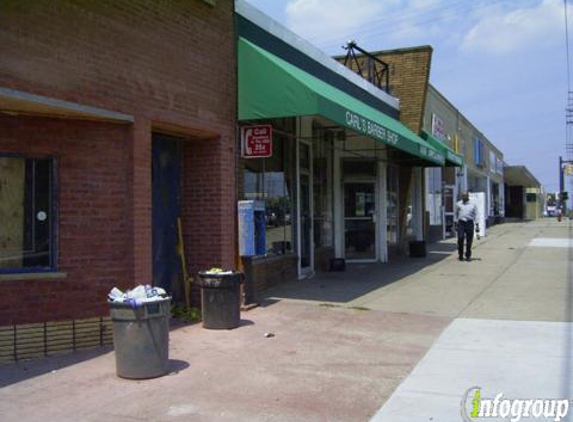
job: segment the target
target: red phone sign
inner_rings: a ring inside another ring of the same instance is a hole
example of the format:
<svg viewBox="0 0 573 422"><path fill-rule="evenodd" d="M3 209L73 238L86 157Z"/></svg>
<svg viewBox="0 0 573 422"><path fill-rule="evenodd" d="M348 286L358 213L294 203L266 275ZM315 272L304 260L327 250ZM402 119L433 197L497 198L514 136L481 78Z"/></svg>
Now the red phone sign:
<svg viewBox="0 0 573 422"><path fill-rule="evenodd" d="M242 156L245 158L267 158L272 156L272 125L261 125L257 126L241 127L242 151Z"/></svg>

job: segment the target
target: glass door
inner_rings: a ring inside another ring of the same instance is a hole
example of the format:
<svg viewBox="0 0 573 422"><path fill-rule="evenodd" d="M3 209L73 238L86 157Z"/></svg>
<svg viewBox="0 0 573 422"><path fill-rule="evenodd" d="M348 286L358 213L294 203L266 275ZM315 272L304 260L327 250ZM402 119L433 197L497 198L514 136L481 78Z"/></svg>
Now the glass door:
<svg viewBox="0 0 573 422"><path fill-rule="evenodd" d="M376 218L375 182L344 182L344 216L345 258L348 260L367 261L372 261L376 260Z"/></svg>
<svg viewBox="0 0 573 422"><path fill-rule="evenodd" d="M386 229L387 233L386 237L389 256L393 256L398 253L399 233L399 203L398 168L394 166L387 166L386 183L386 220L387 225Z"/></svg>
<svg viewBox="0 0 573 422"><path fill-rule="evenodd" d="M455 185L445 185L443 191L444 208L445 220L445 236L454 236L455 232L454 227L455 203Z"/></svg>
<svg viewBox="0 0 573 422"><path fill-rule="evenodd" d="M310 145L304 142L299 142L299 157L298 161L299 187L299 251L299 275L302 277L309 275L314 271L313 254L313 217L312 200L313 196L312 187L312 151Z"/></svg>

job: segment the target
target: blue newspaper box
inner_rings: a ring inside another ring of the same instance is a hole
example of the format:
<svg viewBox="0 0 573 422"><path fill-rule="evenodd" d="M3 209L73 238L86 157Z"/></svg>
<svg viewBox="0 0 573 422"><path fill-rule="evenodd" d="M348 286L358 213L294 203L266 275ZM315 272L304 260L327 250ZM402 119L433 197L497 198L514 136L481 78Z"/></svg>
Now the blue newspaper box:
<svg viewBox="0 0 573 422"><path fill-rule="evenodd" d="M265 205L264 201L258 200L243 200L238 202L238 221L239 243L239 252L240 256L247 257L266 254L266 220Z"/></svg>

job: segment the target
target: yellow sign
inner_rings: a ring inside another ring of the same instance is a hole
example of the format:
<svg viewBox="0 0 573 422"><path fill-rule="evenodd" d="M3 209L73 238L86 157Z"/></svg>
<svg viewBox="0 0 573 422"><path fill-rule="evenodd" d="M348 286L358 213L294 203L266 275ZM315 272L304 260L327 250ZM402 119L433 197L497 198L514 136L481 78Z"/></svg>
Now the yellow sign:
<svg viewBox="0 0 573 422"><path fill-rule="evenodd" d="M460 151L460 142L458 134L456 133L454 136L454 151L457 153L461 152Z"/></svg>

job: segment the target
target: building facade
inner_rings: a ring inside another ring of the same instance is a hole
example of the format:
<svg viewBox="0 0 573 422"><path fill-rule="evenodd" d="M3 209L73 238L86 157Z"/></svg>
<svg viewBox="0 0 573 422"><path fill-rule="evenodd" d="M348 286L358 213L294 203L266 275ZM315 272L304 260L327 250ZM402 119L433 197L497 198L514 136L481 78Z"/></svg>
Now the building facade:
<svg viewBox="0 0 573 422"><path fill-rule="evenodd" d="M544 210L546 203L546 196L540 183L527 167L520 165L507 165L505 168L505 174L504 187L506 199L505 206L505 216L509 218L523 220L531 220L541 218L544 214Z"/></svg>
<svg viewBox="0 0 573 422"><path fill-rule="evenodd" d="M488 226L500 222L504 216L504 190L503 186L504 164L503 153L487 138L447 99L433 86L429 84L423 123L424 130L440 140L465 159L462 166L443 169L428 169L426 175L426 205L429 216L431 239L436 240L453 235L454 213L454 206L462 192L483 193L485 200L485 219Z"/></svg>
<svg viewBox="0 0 573 422"><path fill-rule="evenodd" d="M213 266L235 267L235 180L236 99L234 1L142 2L127 1L73 3L59 0L50 2L2 2L0 9L3 19L3 40L0 47L0 219L0 281L4 292L0 314L2 334L17 340L2 351L4 358L18 358L18 347L26 326L46 334L34 337L28 344L41 344L40 354L52 354L49 335L53 326L67 341L55 348L77 347L75 334L69 331L82 320L96 320L95 344L110 339L103 320L108 315L107 294L113 286L124 289L143 283L164 287L180 300L183 294L181 262L176 246L183 240L187 265L191 273ZM183 235L177 232L180 221Z"/></svg>
<svg viewBox="0 0 573 422"><path fill-rule="evenodd" d="M237 1L239 124L243 135L238 172L238 196L244 206L251 206L260 210L264 236L249 253L239 250L247 276L247 296L276 283L305 278L317 271L329 269L335 258L350 262L385 262L402 253L406 239L423 239L422 169L427 166L443 166L445 161L444 155L401 122L399 102L382 87L374 85L269 18L245 2ZM272 127L272 155L265 158L253 156L248 137L263 124ZM239 243L248 237L242 232Z"/></svg>
<svg viewBox="0 0 573 422"><path fill-rule="evenodd" d="M373 52L371 55L387 64L390 74L389 91L400 100L400 120L412 130L422 135L446 154L446 165L424 168L424 207L425 211L424 226L425 239L431 242L454 235L454 206L462 191L482 193L485 201L484 208L485 219L487 226L503 220L504 208L503 171L504 167L503 155L454 105L429 83L432 49L429 45L409 48ZM342 55L338 60L345 63L354 71L360 72L360 67ZM366 62L365 54L359 54L359 61ZM365 71L365 77L371 73Z"/></svg>

